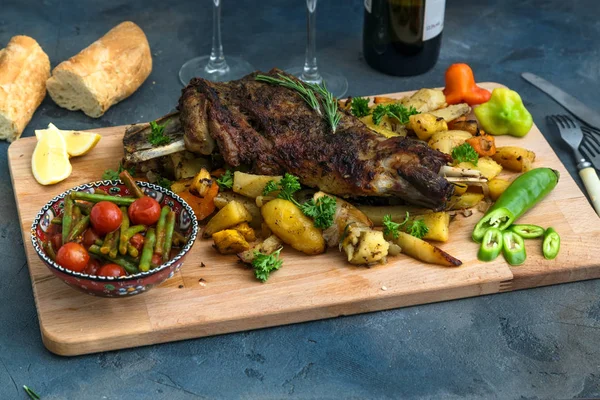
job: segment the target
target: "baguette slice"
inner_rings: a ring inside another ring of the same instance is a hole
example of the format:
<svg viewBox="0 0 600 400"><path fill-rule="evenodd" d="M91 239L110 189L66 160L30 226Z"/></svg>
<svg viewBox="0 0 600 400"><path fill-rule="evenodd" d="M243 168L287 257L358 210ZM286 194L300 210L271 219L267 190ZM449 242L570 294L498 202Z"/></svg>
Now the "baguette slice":
<svg viewBox="0 0 600 400"><path fill-rule="evenodd" d="M133 94L141 85L151 73L152 63L150 48L144 32L133 22L126 21L113 28L102 37L76 55L55 67L50 78L47 82L48 92L55 103L61 107L71 110L82 110L86 115L96 118L100 117L113 105Z"/></svg>
<svg viewBox="0 0 600 400"><path fill-rule="evenodd" d="M46 94L46 81L50 75L50 61L46 54L35 40L26 36L14 36L9 42L6 48L0 50L0 140L7 140L11 142L19 138Z"/></svg>

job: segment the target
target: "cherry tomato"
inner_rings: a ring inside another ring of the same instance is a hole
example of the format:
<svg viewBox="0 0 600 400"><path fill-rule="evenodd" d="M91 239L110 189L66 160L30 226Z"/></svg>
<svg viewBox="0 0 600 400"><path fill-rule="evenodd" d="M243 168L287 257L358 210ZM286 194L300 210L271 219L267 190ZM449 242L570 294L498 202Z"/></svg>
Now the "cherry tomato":
<svg viewBox="0 0 600 400"><path fill-rule="evenodd" d="M98 270L101 266L99 261L98 260L94 258L90 258L90 259L83 271L85 273L89 275L96 275Z"/></svg>
<svg viewBox="0 0 600 400"><path fill-rule="evenodd" d="M162 260L161 256L155 253L156 254L153 254L151 261L151 263L158 266L162 264Z"/></svg>
<svg viewBox="0 0 600 400"><path fill-rule="evenodd" d="M106 264L98 269L97 274L99 276L116 277L121 276L125 276L126 272L122 266L115 264Z"/></svg>
<svg viewBox="0 0 600 400"><path fill-rule="evenodd" d="M128 213L132 224L154 225L160 217L161 208L158 202L154 199L145 195L137 200L129 206Z"/></svg>
<svg viewBox="0 0 600 400"><path fill-rule="evenodd" d="M130 242L134 248L135 247L138 251L141 251L145 240L144 236L139 233L136 233L130 240Z"/></svg>
<svg viewBox="0 0 600 400"><path fill-rule="evenodd" d="M114 231L121 225L122 219L122 215L121 211L117 205L111 202L106 201L102 201L95 204L92 209L90 215L90 221L95 231L102 235Z"/></svg>
<svg viewBox="0 0 600 400"><path fill-rule="evenodd" d="M93 228L88 228L84 233L83 235L82 242L85 247L88 248L95 243L95 241L100 239L100 235L99 235L95 232Z"/></svg>
<svg viewBox="0 0 600 400"><path fill-rule="evenodd" d="M50 240L53 247L55 251L57 251L61 248L62 244L62 234L58 233L51 236Z"/></svg>
<svg viewBox="0 0 600 400"><path fill-rule="evenodd" d="M74 242L69 242L60 247L57 253L56 260L57 263L65 268L69 269L76 272L82 272L88 263L90 258L89 254L83 246Z"/></svg>

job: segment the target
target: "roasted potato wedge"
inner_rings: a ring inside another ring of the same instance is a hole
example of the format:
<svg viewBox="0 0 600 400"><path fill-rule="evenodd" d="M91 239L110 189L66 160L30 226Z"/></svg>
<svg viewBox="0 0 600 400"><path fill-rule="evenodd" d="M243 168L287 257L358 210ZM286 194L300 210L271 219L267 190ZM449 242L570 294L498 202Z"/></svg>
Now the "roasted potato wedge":
<svg viewBox="0 0 600 400"><path fill-rule="evenodd" d="M464 143L468 139L473 136L469 132L457 130L450 130L436 133L432 136L428 143L431 148L435 149L447 154L451 154L453 149L458 146Z"/></svg>
<svg viewBox="0 0 600 400"><path fill-rule="evenodd" d="M179 180L172 183L170 188L175 194L188 190L192 183L192 179L186 179L182 180Z"/></svg>
<svg viewBox="0 0 600 400"><path fill-rule="evenodd" d="M479 170L483 176L489 180L494 179L502 170L502 166L492 159L488 157L480 157L476 165L470 162L462 162L455 166L460 168Z"/></svg>
<svg viewBox="0 0 600 400"><path fill-rule="evenodd" d="M398 238L388 237L387 239L400 246L403 253L422 262L450 267L456 267L462 265L462 262L435 246L421 239L415 237L403 232L399 232Z"/></svg>
<svg viewBox="0 0 600 400"><path fill-rule="evenodd" d="M424 88L419 90L412 95L399 100L401 104L408 108L413 107L421 113L430 112L444 107L447 105L445 96L442 90Z"/></svg>
<svg viewBox="0 0 600 400"><path fill-rule="evenodd" d="M205 227L203 233L203 237L207 238L212 236L216 232L230 228L244 222L249 222L253 219L251 215L242 203L234 200L230 202L217 212L210 220Z"/></svg>
<svg viewBox="0 0 600 400"><path fill-rule="evenodd" d="M484 193L479 193L467 192L461 195L452 195L448 203L448 210L458 210L470 208L477 206L484 198Z"/></svg>
<svg viewBox="0 0 600 400"><path fill-rule="evenodd" d="M508 170L516 172L525 172L530 170L535 159L535 153L529 150L515 146L505 146L497 148L496 154L491 158Z"/></svg>
<svg viewBox="0 0 600 400"><path fill-rule="evenodd" d="M257 175L236 171L234 174L232 190L235 192L251 198L255 198L262 195L265 185L272 180L278 182L282 179L282 176Z"/></svg>
<svg viewBox="0 0 600 400"><path fill-rule="evenodd" d="M320 229L314 227L313 220L303 214L301 210L293 203L287 200L277 198L267 203L260 209L264 220L273 233L290 246L309 255L319 254L325 252L325 242Z"/></svg>
<svg viewBox="0 0 600 400"><path fill-rule="evenodd" d="M350 264L359 265L369 265L384 261L388 254L389 244L385 239L381 231L367 229L363 229L357 237L353 238L351 234L342 244L347 254L347 259Z"/></svg>
<svg viewBox="0 0 600 400"><path fill-rule="evenodd" d="M244 237L239 231L232 229L229 229L216 232L212 235L215 246L220 254L228 255L229 254L236 254L242 252L247 251L250 247L248 243Z"/></svg>
<svg viewBox="0 0 600 400"><path fill-rule="evenodd" d="M479 132L478 122L475 120L467 120L464 116L455 120L448 122L448 128L454 130L462 130L467 131L474 136L478 134Z"/></svg>
<svg viewBox="0 0 600 400"><path fill-rule="evenodd" d="M199 172L195 175L192 181L191 185L189 189L192 193L200 197L205 197L212 185L213 181L209 172L205 168L201 168Z"/></svg>
<svg viewBox="0 0 600 400"><path fill-rule="evenodd" d="M238 231L244 238L247 242L252 242L256 240L256 235L254 229L250 227L248 223L244 222L239 224L232 227L231 229L234 230Z"/></svg>
<svg viewBox="0 0 600 400"><path fill-rule="evenodd" d="M464 115L469 113L471 109L465 102L460 104L450 105L444 108L443 108L430 111L428 112L436 117L442 118L448 123ZM449 125L449 129L458 130L465 130L470 131L470 130L457 127L450 127ZM477 124L475 121L475 127Z"/></svg>
<svg viewBox="0 0 600 400"><path fill-rule="evenodd" d="M450 215L446 212L435 212L433 213L428 213L421 216L418 218L422 218L425 224L428 228L428 233L422 239L433 240L443 242L447 242L449 237L449 233Z"/></svg>
<svg viewBox="0 0 600 400"><path fill-rule="evenodd" d="M492 201L496 201L511 183L511 182L505 179L495 178L488 182L489 195Z"/></svg>
<svg viewBox="0 0 600 400"><path fill-rule="evenodd" d="M202 168L210 169L210 160L198 156L190 152L179 152L169 155L172 164L164 166L169 170L171 169L176 180L180 180L194 177Z"/></svg>
<svg viewBox="0 0 600 400"><path fill-rule="evenodd" d="M380 123L377 125L373 122L372 115L368 115L359 119L370 129L378 133L387 138L399 136L406 136L407 132L405 127L398 122L398 121L387 116L383 117Z"/></svg>
<svg viewBox="0 0 600 400"><path fill-rule="evenodd" d="M435 133L448 130L448 126L442 117L435 117L434 115L427 113L420 113L422 114L410 115L409 120L408 128L413 130L417 136L421 140L428 141Z"/></svg>
<svg viewBox="0 0 600 400"><path fill-rule="evenodd" d="M381 96L375 96L373 99L374 104L379 104L394 103L399 101L399 99L389 97Z"/></svg>
<svg viewBox="0 0 600 400"><path fill-rule="evenodd" d="M355 206L372 222L374 226L382 226L384 215L391 215L394 222L403 222L408 211L410 215L421 215L430 212L430 210L413 206L406 206L402 205L392 206L380 206L359 205Z"/></svg>
<svg viewBox="0 0 600 400"><path fill-rule="evenodd" d="M267 239L250 249L243 252L237 254L238 258L245 263L251 264L254 258L254 253L257 251L267 255L269 255L283 246L283 242L278 237L274 235L270 235Z"/></svg>
<svg viewBox="0 0 600 400"><path fill-rule="evenodd" d="M454 195L460 195L464 194L467 190L469 186L465 184L456 183L455 185L454 183Z"/></svg>
<svg viewBox="0 0 600 400"><path fill-rule="evenodd" d="M249 198L239 194L228 191L223 192L219 192L214 200L215 205L218 209L222 209L224 207L230 202L234 200L242 204L251 215L252 219L251 221L248 221L250 226L254 229L261 229L262 217L260 212L260 208L256 205L255 201Z"/></svg>

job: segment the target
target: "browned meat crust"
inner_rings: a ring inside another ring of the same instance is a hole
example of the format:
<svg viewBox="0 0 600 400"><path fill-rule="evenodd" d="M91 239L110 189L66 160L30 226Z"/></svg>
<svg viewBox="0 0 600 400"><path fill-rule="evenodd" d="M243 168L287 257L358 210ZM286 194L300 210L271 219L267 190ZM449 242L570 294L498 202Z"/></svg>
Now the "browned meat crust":
<svg viewBox="0 0 600 400"><path fill-rule="evenodd" d="M234 167L244 164L249 165L253 172L261 174L278 174L289 172L299 177L302 183L329 193L344 196L397 196L412 203L440 209L453 192L453 186L437 175L441 167L451 160L449 156L431 149L423 142L401 137L387 139L373 132L351 114L344 114L334 134L325 120L309 107L299 95L292 90L278 86L256 81L254 73L239 80L226 83L215 83L195 78L184 90L179 106L187 144L194 148L194 143L205 139L207 124L209 134L215 141L226 162ZM189 104L206 104L205 120L196 117L203 114ZM275 76L282 71L272 70L267 75ZM185 116L194 115L194 119Z"/></svg>

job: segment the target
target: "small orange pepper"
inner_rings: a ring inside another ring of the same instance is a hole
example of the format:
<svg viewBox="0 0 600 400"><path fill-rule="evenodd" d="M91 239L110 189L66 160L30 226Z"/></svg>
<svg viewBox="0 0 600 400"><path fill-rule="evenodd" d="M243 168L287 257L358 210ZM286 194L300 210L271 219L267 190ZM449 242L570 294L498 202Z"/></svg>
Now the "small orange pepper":
<svg viewBox="0 0 600 400"><path fill-rule="evenodd" d="M480 135L473 136L465 141L472 146L477 153L482 157L487 156L492 156L496 153L495 138L490 135L486 135L484 131L480 131Z"/></svg>
<svg viewBox="0 0 600 400"><path fill-rule="evenodd" d="M450 65L446 72L445 77L446 88L443 91L446 97L446 103L451 104L466 103L471 106L487 102L491 96L491 92L476 85L472 69L466 64L460 63Z"/></svg>
<svg viewBox="0 0 600 400"><path fill-rule="evenodd" d="M214 203L214 200L218 193L219 187L217 183L214 181L205 197L199 197L193 194L187 189L184 191L177 194L188 203L194 212L198 220L203 220L209 216L215 211L216 207Z"/></svg>

